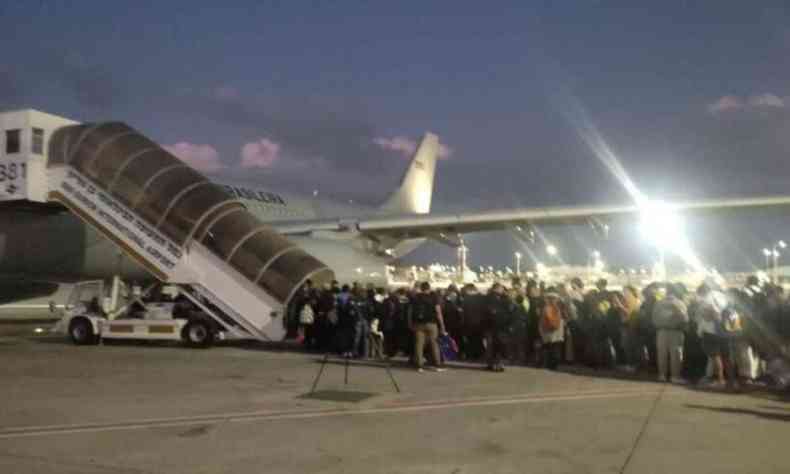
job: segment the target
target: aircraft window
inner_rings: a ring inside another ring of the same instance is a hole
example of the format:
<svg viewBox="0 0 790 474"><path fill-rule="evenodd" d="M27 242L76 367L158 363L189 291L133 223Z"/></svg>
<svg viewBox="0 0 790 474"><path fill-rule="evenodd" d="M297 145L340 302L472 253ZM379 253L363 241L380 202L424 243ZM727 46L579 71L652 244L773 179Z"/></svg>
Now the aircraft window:
<svg viewBox="0 0 790 474"><path fill-rule="evenodd" d="M31 151L35 154L42 155L44 147L44 130L40 128L32 128L32 134Z"/></svg>
<svg viewBox="0 0 790 474"><path fill-rule="evenodd" d="M21 149L21 130L17 129L10 130L6 130L6 154L12 154L19 153Z"/></svg>

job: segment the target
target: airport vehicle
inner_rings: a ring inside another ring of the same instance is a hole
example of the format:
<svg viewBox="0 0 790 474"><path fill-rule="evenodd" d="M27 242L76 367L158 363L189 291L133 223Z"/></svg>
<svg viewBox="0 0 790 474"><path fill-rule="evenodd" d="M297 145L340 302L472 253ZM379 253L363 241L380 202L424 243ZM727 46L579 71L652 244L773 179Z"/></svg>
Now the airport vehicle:
<svg viewBox="0 0 790 474"><path fill-rule="evenodd" d="M72 342L78 345L96 344L104 340L160 340L179 341L190 347L201 348L209 347L216 341L244 337L244 333L239 331L232 325L228 328L218 315L208 304L191 295L188 291L175 286L158 286L149 289L149 296L155 288L156 298L146 297L138 290L131 289L117 276L108 290L103 280L86 281L75 284L60 319L54 328L56 332L67 333Z"/></svg>

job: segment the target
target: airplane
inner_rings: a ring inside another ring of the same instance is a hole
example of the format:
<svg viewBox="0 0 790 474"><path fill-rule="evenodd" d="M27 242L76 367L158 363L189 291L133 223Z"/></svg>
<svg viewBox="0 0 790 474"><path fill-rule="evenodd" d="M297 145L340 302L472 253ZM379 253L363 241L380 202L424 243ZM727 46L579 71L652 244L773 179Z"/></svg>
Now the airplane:
<svg viewBox="0 0 790 474"><path fill-rule="evenodd" d="M435 134L426 132L398 184L380 206L362 209L312 196L297 196L266 188L248 187L222 180L214 181L247 207L256 217L327 265L341 282L371 282L383 286L389 283L388 266L430 239L454 246L462 245L462 236L467 233L508 230L524 240L532 239L536 226L586 224L605 234L610 219L619 217L638 218L645 209L643 205L558 207L501 209L459 213L430 213L440 140ZM24 201L0 201L0 276L12 279L72 281L82 279L109 278L116 275L135 281L151 280L151 274L123 253L115 244L84 223L64 207L55 203L33 205ZM666 205L661 208L679 212L709 213L724 210L784 206L790 205L790 196L698 201ZM51 123L70 124L75 122L34 111L27 111L47 116ZM7 293L0 279L0 296Z"/></svg>

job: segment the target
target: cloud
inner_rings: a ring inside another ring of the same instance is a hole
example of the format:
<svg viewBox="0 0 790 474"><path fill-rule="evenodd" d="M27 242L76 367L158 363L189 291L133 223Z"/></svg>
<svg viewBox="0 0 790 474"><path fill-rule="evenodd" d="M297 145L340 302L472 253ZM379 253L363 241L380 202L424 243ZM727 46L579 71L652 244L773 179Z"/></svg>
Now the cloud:
<svg viewBox="0 0 790 474"><path fill-rule="evenodd" d="M785 100L777 95L770 93L762 93L764 94L753 95L745 99L737 96L729 95L722 96L714 102L708 105L708 111L714 115L718 115L738 110L754 109L759 108L785 108Z"/></svg>
<svg viewBox="0 0 790 474"><path fill-rule="evenodd" d="M256 141L247 143L242 146L241 153L241 168L268 168L272 166L279 160L281 148L279 144L267 138L261 138Z"/></svg>
<svg viewBox="0 0 790 474"><path fill-rule="evenodd" d="M172 145L164 145L163 148L197 170L210 173L216 172L226 168L225 164L220 161L219 154L215 148L210 145L202 144L195 144L187 142L179 142Z"/></svg>
<svg viewBox="0 0 790 474"><path fill-rule="evenodd" d="M374 144L383 149L405 155L412 155L416 149L417 145L415 141L409 138L398 136L390 138L382 137L377 137L372 140Z"/></svg>
<svg viewBox="0 0 790 474"><path fill-rule="evenodd" d="M385 150L397 153L409 158L413 155L417 148L417 142L414 140L407 137L399 136L389 138L385 137L379 137L373 138L372 142L379 147ZM450 147L440 142L438 155L440 159L447 159L452 155L453 151Z"/></svg>
<svg viewBox="0 0 790 474"><path fill-rule="evenodd" d="M370 175L381 173L381 159L386 151L370 145L373 137L378 136L363 103L343 98L316 96L275 96L246 93L242 91L220 93L218 87L207 90L184 91L180 94L169 98L171 109L196 121L213 122L213 130L224 129L229 135L264 136L281 146L281 150L287 150L288 160L309 160L315 157L324 157L336 167L348 170L363 170Z"/></svg>
<svg viewBox="0 0 790 474"><path fill-rule="evenodd" d="M715 115L731 110L738 109L744 106L743 102L737 96L727 95L723 96L716 101L708 105L709 112Z"/></svg>
<svg viewBox="0 0 790 474"><path fill-rule="evenodd" d="M227 85L217 87L214 91L215 98L226 100L231 100L238 99L240 95L239 91L235 88Z"/></svg>
<svg viewBox="0 0 790 474"><path fill-rule="evenodd" d="M785 106L785 103L783 99L773 94L768 93L750 97L748 101L748 105L754 107L777 107L781 108Z"/></svg>

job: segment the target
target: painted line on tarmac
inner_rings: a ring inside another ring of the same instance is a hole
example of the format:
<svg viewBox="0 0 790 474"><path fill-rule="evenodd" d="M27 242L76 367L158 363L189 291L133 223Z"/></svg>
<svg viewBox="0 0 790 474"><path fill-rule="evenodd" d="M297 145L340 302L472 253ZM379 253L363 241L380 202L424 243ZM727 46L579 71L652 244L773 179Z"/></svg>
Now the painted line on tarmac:
<svg viewBox="0 0 790 474"><path fill-rule="evenodd" d="M58 435L140 430L158 428L185 427L219 422L234 423L292 420L359 415L394 414L458 408L468 408L520 404L639 397L656 395L657 390L636 390L584 392L536 395L490 399L460 399L449 401L439 401L405 404L392 404L360 409L334 409L302 411L267 411L234 413L140 420L111 423L36 426L0 429L0 440Z"/></svg>
<svg viewBox="0 0 790 474"><path fill-rule="evenodd" d="M607 389L601 389L581 391L548 392L540 394L508 395L495 395L434 400L417 401L401 400L396 400L390 401L380 406L381 407L422 406L427 406L463 403L470 403L506 400L534 400L538 401L545 398L562 397L572 395L582 396L605 395L632 393L645 393L643 392L657 393L657 390L642 388L633 388L633 385L623 385L619 386L614 386Z"/></svg>

